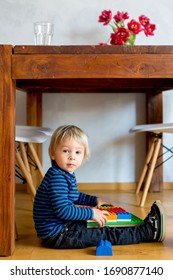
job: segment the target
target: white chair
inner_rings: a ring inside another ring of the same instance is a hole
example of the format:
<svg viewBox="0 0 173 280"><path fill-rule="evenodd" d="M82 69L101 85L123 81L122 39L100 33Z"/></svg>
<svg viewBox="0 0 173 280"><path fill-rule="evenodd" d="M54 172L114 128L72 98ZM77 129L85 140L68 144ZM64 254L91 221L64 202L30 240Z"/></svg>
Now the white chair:
<svg viewBox="0 0 173 280"><path fill-rule="evenodd" d="M163 133L173 133L173 123L160 123L158 124L152 124L138 125L130 129L129 133L139 133L150 132L152 136L152 142L148 151L139 181L137 185L136 192L136 194L138 194L141 188L144 181L145 180L143 191L140 203L141 208L142 207L144 206L151 182L154 171L157 166L156 165L159 156L160 148L163 147L167 150L165 151L171 153L171 155L167 160L171 157L173 156L173 152L172 148L169 148L164 145L163 146L162 137ZM166 160L162 162L163 164Z"/></svg>
<svg viewBox="0 0 173 280"><path fill-rule="evenodd" d="M16 134L15 138L16 146L15 154L16 158L16 161L23 176L28 184L29 189L32 199L34 199L36 191L36 187L33 182L34 182L31 171L30 164L33 163L38 170L42 179L44 176L44 172L40 160L34 147L34 143L40 144L44 142L48 139L48 137L52 135L53 131L51 129L44 127L28 126L24 126L16 125ZM27 149L29 149L30 155L30 159L28 158L28 154Z"/></svg>
<svg viewBox="0 0 173 280"><path fill-rule="evenodd" d="M22 131L25 131L27 133L26 131L30 131L32 130L34 134L34 131L38 132L39 131L47 135L48 136L52 136L53 132L53 129L47 127L35 126L28 126L20 125L16 125L16 132L19 132L21 136Z"/></svg>
<svg viewBox="0 0 173 280"><path fill-rule="evenodd" d="M52 135L53 131L52 129L46 127L30 126L26 126L16 125L15 141L16 143L15 153L16 161L20 170L23 176L19 176L19 172L17 168L16 167L16 172L17 176L23 179L25 179L28 184L28 189L30 193L32 201L33 201L36 193L36 187L34 183L33 173L31 171L30 164L34 164L35 168L38 169L42 179L44 176L44 172L39 158L35 149L34 144L41 144L44 142ZM15 238L18 239L18 235L16 223L15 225ZM30 153L30 155L29 156L28 149Z"/></svg>

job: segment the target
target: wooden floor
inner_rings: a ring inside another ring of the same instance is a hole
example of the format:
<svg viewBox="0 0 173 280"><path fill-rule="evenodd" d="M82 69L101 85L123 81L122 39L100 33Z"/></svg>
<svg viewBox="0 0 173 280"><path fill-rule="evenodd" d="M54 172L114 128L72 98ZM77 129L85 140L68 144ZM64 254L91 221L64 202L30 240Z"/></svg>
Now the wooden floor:
<svg viewBox="0 0 173 280"><path fill-rule="evenodd" d="M97 257L95 254L95 247L83 249L73 250L64 249L66 250L61 250L42 248L36 236L32 218L32 203L29 195L23 192L16 192L16 223L19 236L16 242L16 248L14 254L10 257L0 257L0 259L11 260L97 260L102 258L116 260L132 260L136 259L141 260L173 260L173 190L165 190L161 193L149 193L146 204L143 208L138 207L140 195L135 195L133 191L114 191L95 193L93 190L92 194L95 194L112 202L114 205L124 207L126 210L135 214L142 218L144 218L148 212L152 203L157 199L160 199L165 208L166 218L166 237L163 243L149 243L133 245L113 246L113 256L107 257Z"/></svg>

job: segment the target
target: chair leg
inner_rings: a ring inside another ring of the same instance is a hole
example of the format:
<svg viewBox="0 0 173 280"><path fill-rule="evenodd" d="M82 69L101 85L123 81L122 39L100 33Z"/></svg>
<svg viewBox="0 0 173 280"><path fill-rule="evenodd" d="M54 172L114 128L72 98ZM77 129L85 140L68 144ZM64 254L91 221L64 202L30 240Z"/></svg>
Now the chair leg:
<svg viewBox="0 0 173 280"><path fill-rule="evenodd" d="M25 143L23 142L19 142L21 153L22 158L26 168L28 172L28 174L31 178L32 181L32 178L30 166L28 161L28 157L26 152ZM28 188L27 189L28 191Z"/></svg>
<svg viewBox="0 0 173 280"><path fill-rule="evenodd" d="M25 164L24 163L18 150L16 148L15 157L16 155L16 160L21 170L21 173L22 171L24 177L25 177L28 184L29 188L32 198L33 199L34 199L36 192L36 190L33 183L32 178L30 175L30 174L26 168Z"/></svg>
<svg viewBox="0 0 173 280"><path fill-rule="evenodd" d="M44 177L44 172L42 166L42 165L37 154L33 145L33 143L28 143L29 148L34 159L39 171L42 178Z"/></svg>
<svg viewBox="0 0 173 280"><path fill-rule="evenodd" d="M136 189L136 194L138 194L141 188L143 182L145 178L149 165L150 162L154 151L155 143L156 139L154 138L150 148L147 155L144 165L139 181Z"/></svg>
<svg viewBox="0 0 173 280"><path fill-rule="evenodd" d="M20 146L22 158L26 168L30 174L30 168L27 155L25 148L25 146L24 142L20 142L20 144L19 142Z"/></svg>
<svg viewBox="0 0 173 280"><path fill-rule="evenodd" d="M144 206L146 199L149 188L152 178L153 174L156 164L160 149L162 140L160 139L162 138L157 138L157 141L155 141L155 146L152 159L151 160L150 164L149 169L146 180L144 187L143 193L141 198L140 205L142 207Z"/></svg>

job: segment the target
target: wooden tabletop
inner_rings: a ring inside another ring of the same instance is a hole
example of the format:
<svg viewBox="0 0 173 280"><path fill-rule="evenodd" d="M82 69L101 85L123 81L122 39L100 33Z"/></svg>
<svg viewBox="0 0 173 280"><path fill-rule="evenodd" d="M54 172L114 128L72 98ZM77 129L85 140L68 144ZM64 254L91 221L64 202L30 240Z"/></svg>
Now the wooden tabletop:
<svg viewBox="0 0 173 280"><path fill-rule="evenodd" d="M13 48L12 65L12 78L16 79L18 88L26 90L29 88L42 89L42 92L144 92L153 90L168 90L173 88L173 46L82 46L16 46Z"/></svg>

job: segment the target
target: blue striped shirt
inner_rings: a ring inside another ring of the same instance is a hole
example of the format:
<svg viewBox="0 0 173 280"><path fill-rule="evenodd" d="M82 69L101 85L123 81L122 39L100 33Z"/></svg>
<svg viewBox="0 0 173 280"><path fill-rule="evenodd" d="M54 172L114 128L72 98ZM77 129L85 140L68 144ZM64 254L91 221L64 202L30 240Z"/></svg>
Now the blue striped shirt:
<svg viewBox="0 0 173 280"><path fill-rule="evenodd" d="M86 194L78 191L75 173L71 174L59 168L57 164L53 161L52 167L49 168L37 190L34 202L33 211L33 217L38 238L44 238L58 234L62 228L68 221L79 220L85 220L92 219L94 214L92 209L87 207L82 208L76 205L81 205L96 206L97 197Z"/></svg>

